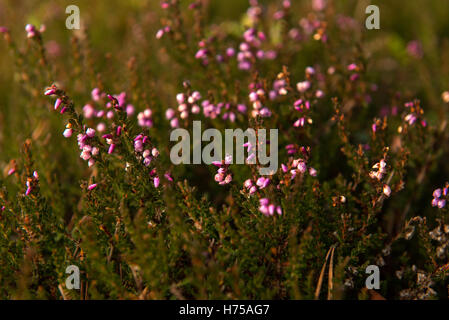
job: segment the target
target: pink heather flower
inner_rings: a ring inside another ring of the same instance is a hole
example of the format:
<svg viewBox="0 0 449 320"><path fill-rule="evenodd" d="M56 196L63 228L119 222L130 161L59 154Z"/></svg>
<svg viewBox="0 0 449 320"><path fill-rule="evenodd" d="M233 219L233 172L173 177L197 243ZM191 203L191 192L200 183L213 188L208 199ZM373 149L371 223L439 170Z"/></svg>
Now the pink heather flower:
<svg viewBox="0 0 449 320"><path fill-rule="evenodd" d="M258 180L257 178L256 185L261 189L265 189L263 188L267 187L270 182L270 179L269 178L261 177Z"/></svg>
<svg viewBox="0 0 449 320"><path fill-rule="evenodd" d="M314 75L315 73L315 69L312 67L308 66L307 68L306 66L305 73L309 75Z"/></svg>
<svg viewBox="0 0 449 320"><path fill-rule="evenodd" d="M259 211L266 216L268 216L268 206L264 205L260 205L262 206L259 206Z"/></svg>
<svg viewBox="0 0 449 320"><path fill-rule="evenodd" d="M307 168L306 164L302 161L300 161L297 166L298 171L301 173L305 173L307 169Z"/></svg>
<svg viewBox="0 0 449 320"><path fill-rule="evenodd" d="M27 187L25 194L27 196L31 193L32 189L31 187Z"/></svg>
<svg viewBox="0 0 449 320"><path fill-rule="evenodd" d="M297 107L303 104L303 100L301 99L299 99L294 102L294 107ZM301 109L296 109L299 110Z"/></svg>
<svg viewBox="0 0 449 320"><path fill-rule="evenodd" d="M94 88L91 92L91 96L94 101L99 101L101 98L101 93L99 88Z"/></svg>
<svg viewBox="0 0 449 320"><path fill-rule="evenodd" d="M157 148L153 148L151 152L151 153L153 157L157 157L159 154L159 152Z"/></svg>
<svg viewBox="0 0 449 320"><path fill-rule="evenodd" d="M301 82L298 82L297 85L297 89L299 92L303 92L307 91L310 87L311 85L309 81L305 81Z"/></svg>
<svg viewBox="0 0 449 320"><path fill-rule="evenodd" d="M438 200L438 204L437 205L439 209L440 207L440 209L444 207L445 207L446 201L447 200L441 199L443 200Z"/></svg>
<svg viewBox="0 0 449 320"><path fill-rule="evenodd" d="M244 187L247 188L247 189L252 187L253 185L253 181L252 183L251 179L247 179L244 183Z"/></svg>
<svg viewBox="0 0 449 320"><path fill-rule="evenodd" d="M434 198L440 198L442 193L442 191L439 187L438 189L434 190L433 195Z"/></svg>
<svg viewBox="0 0 449 320"><path fill-rule="evenodd" d="M83 112L84 116L86 119L90 119L96 115L96 113L95 109L92 105L88 104L86 104L83 108Z"/></svg>
<svg viewBox="0 0 449 320"><path fill-rule="evenodd" d="M193 99L192 102L189 100L189 103L192 103L197 101L201 99L202 96L201 95L198 91L194 91L189 99L191 98Z"/></svg>
<svg viewBox="0 0 449 320"><path fill-rule="evenodd" d="M228 174L225 178L223 182L225 184L229 184L232 180L232 175L230 174Z"/></svg>
<svg viewBox="0 0 449 320"><path fill-rule="evenodd" d="M152 115L152 110L148 108L142 112L139 113L137 117L138 119L138 125L142 127L144 127L151 128L153 125L153 121L151 117Z"/></svg>
<svg viewBox="0 0 449 320"><path fill-rule="evenodd" d="M293 169L294 170L290 170L291 176L291 180L292 180L296 177L297 173L297 170Z"/></svg>
<svg viewBox="0 0 449 320"><path fill-rule="evenodd" d="M249 193L250 195L255 193L257 191L257 187L256 186L252 186L249 191Z"/></svg>
<svg viewBox="0 0 449 320"><path fill-rule="evenodd" d="M126 110L127 116L130 116L134 114L135 113L135 109L133 105L132 104L128 104L126 107Z"/></svg>
<svg viewBox="0 0 449 320"><path fill-rule="evenodd" d="M310 167L309 170L309 174L314 177L317 175L317 170L314 168Z"/></svg>
<svg viewBox="0 0 449 320"><path fill-rule="evenodd" d="M7 175L9 176L15 173L16 171L16 169L14 168L12 168L8 171Z"/></svg>
<svg viewBox="0 0 449 320"><path fill-rule="evenodd" d="M170 173L168 172L164 174L164 176L168 181L173 182L173 178L172 178Z"/></svg>
<svg viewBox="0 0 449 320"><path fill-rule="evenodd" d="M251 102L254 102L258 100L259 98L256 92L252 92L249 94L249 98Z"/></svg>
<svg viewBox="0 0 449 320"><path fill-rule="evenodd" d="M96 188L97 186L97 184L95 183L93 184L92 184L88 186L88 190L90 191Z"/></svg>
<svg viewBox="0 0 449 320"><path fill-rule="evenodd" d="M112 154L114 152L115 148L116 145L112 143L112 145L111 143L108 150L108 154Z"/></svg>
<svg viewBox="0 0 449 320"><path fill-rule="evenodd" d="M56 92L56 90L52 88L47 90L44 92L44 95L54 95Z"/></svg>
<svg viewBox="0 0 449 320"><path fill-rule="evenodd" d="M389 197L391 193L391 189L388 185L384 185L383 190L383 194L384 192L385 196Z"/></svg>
<svg viewBox="0 0 449 320"><path fill-rule="evenodd" d="M58 98L57 98L54 105L54 110L57 110L60 106L62 102L62 100L61 100Z"/></svg>
<svg viewBox="0 0 449 320"><path fill-rule="evenodd" d="M407 50L408 54L417 59L419 59L423 57L423 50L421 42L417 40L412 40L414 41L410 41L407 45Z"/></svg>
<svg viewBox="0 0 449 320"><path fill-rule="evenodd" d="M182 111L180 114L180 118L182 119L186 119L188 116L188 111L186 110Z"/></svg>
<svg viewBox="0 0 449 320"><path fill-rule="evenodd" d="M195 104L195 105L192 106L191 111L193 114L199 114L201 109L200 108L199 106Z"/></svg>
<svg viewBox="0 0 449 320"><path fill-rule="evenodd" d="M269 199L267 198L263 198L259 200L260 205L263 206L267 206L269 203Z"/></svg>
<svg viewBox="0 0 449 320"><path fill-rule="evenodd" d="M69 128L66 128L63 133L63 135L65 138L69 138L71 137L73 133L73 129Z"/></svg>
<svg viewBox="0 0 449 320"><path fill-rule="evenodd" d="M229 57L233 57L235 54L235 49L231 47L229 48L227 48L226 51L226 55Z"/></svg>
<svg viewBox="0 0 449 320"><path fill-rule="evenodd" d="M102 122L100 122L97 126L97 128L96 128L98 132L104 132L106 129L106 125Z"/></svg>
<svg viewBox="0 0 449 320"><path fill-rule="evenodd" d="M195 58L198 59L203 59L207 57L207 49L201 48L203 49L198 50L196 54L195 53Z"/></svg>
<svg viewBox="0 0 449 320"><path fill-rule="evenodd" d="M224 179L224 175L221 173L217 173L214 177L215 181L218 182L222 182Z"/></svg>
<svg viewBox="0 0 449 320"><path fill-rule="evenodd" d="M160 183L160 180L158 176L156 176L153 181L155 189L156 187L157 189Z"/></svg>
<svg viewBox="0 0 449 320"><path fill-rule="evenodd" d="M173 108L168 108L166 112L165 110L165 117L168 119L166 120L171 120L175 115L175 110L171 109Z"/></svg>
<svg viewBox="0 0 449 320"><path fill-rule="evenodd" d="M281 164L281 168L284 173L287 173L288 172L288 168L285 164Z"/></svg>
<svg viewBox="0 0 449 320"><path fill-rule="evenodd" d="M9 31L10 30L6 27L2 26L0 26L0 33L8 33Z"/></svg>
<svg viewBox="0 0 449 320"><path fill-rule="evenodd" d="M177 118L173 118L170 122L170 126L173 128L177 128L179 125L179 120Z"/></svg>
<svg viewBox="0 0 449 320"><path fill-rule="evenodd" d="M241 113L245 113L247 109L246 105L242 104L238 104L237 106L237 110Z"/></svg>
<svg viewBox="0 0 449 320"><path fill-rule="evenodd" d="M91 138L95 136L95 130L91 128L88 128L86 131L86 135Z"/></svg>
<svg viewBox="0 0 449 320"><path fill-rule="evenodd" d="M274 213L275 211L275 206L274 204L270 204L268 207L268 212L271 217Z"/></svg>
<svg viewBox="0 0 449 320"><path fill-rule="evenodd" d="M95 163L95 159L91 158L88 160L88 167L92 167Z"/></svg>
<svg viewBox="0 0 449 320"><path fill-rule="evenodd" d="M146 157L145 159L144 157L143 164L147 167L151 164L152 158L150 157Z"/></svg>
<svg viewBox="0 0 449 320"><path fill-rule="evenodd" d="M261 109L259 114L261 115L259 116L266 117L270 117L272 115L271 111L267 108L266 107Z"/></svg>
<svg viewBox="0 0 449 320"><path fill-rule="evenodd" d="M349 65L348 64L347 69L349 71L355 71L357 69L357 65L354 63L353 63Z"/></svg>
<svg viewBox="0 0 449 320"><path fill-rule="evenodd" d="M312 0L312 6L313 10L317 11L321 11L325 9L326 5L326 0Z"/></svg>
<svg viewBox="0 0 449 320"><path fill-rule="evenodd" d="M278 215L282 215L283 212L281 206L277 206L276 209L276 213L277 211Z"/></svg>
<svg viewBox="0 0 449 320"><path fill-rule="evenodd" d="M416 122L417 118L414 114L408 114L404 119L405 121L409 123L409 125L413 125Z"/></svg>
<svg viewBox="0 0 449 320"><path fill-rule="evenodd" d="M28 24L25 26L25 30L27 33L27 37L30 38L34 37L36 35L37 31L34 25L30 24Z"/></svg>
<svg viewBox="0 0 449 320"><path fill-rule="evenodd" d="M303 117L301 118L300 118L294 122L293 126L296 127L303 127L305 123L305 118Z"/></svg>
<svg viewBox="0 0 449 320"><path fill-rule="evenodd" d="M176 99L178 103L179 104L180 104L184 103L185 99L185 95L183 93L179 93L176 95Z"/></svg>
<svg viewBox="0 0 449 320"><path fill-rule="evenodd" d="M106 113L106 116L108 119L112 119L114 116L114 112L113 111L109 111Z"/></svg>
<svg viewBox="0 0 449 320"><path fill-rule="evenodd" d="M164 33L165 33L163 29L159 29L156 34L156 39L161 39L163 37Z"/></svg>
<svg viewBox="0 0 449 320"><path fill-rule="evenodd" d="M439 201L437 198L434 198L431 203L433 207L437 206Z"/></svg>
<svg viewBox="0 0 449 320"><path fill-rule="evenodd" d="M296 151L297 151L295 146L292 144L290 144L285 147L287 151L287 154L290 155L296 153Z"/></svg>
<svg viewBox="0 0 449 320"><path fill-rule="evenodd" d="M136 152L142 152L143 150L143 144L142 140L136 140L134 143L134 148Z"/></svg>
<svg viewBox="0 0 449 320"><path fill-rule="evenodd" d="M81 158L86 161L90 159L91 157L91 155L89 151L82 151L80 155Z"/></svg>

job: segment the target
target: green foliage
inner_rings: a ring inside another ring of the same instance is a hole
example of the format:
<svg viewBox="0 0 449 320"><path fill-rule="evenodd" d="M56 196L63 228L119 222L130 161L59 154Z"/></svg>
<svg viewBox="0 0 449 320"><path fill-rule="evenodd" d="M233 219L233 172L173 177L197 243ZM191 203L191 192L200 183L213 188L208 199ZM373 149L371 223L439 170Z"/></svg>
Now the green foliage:
<svg viewBox="0 0 449 320"><path fill-rule="evenodd" d="M312 10L308 1L294 1L288 10L279 1L262 1L264 10L257 22L246 14L241 1L193 1L199 5L189 10L187 1L171 1L170 9L162 10L156 1L120 1L104 2L80 1L83 29L71 32L64 27L63 1L43 1L41 10L26 3L0 4L0 22L12 30L1 33L0 56L0 299L377 299L409 299L448 298L448 210L431 207L433 189L443 186L449 174L446 158L449 145L447 99L439 97L449 85L447 18L433 0L427 5L389 3L381 6L382 26L380 31L364 30L364 11L354 2L329 1L324 11ZM212 103L246 104L248 111L236 114L235 123L194 113L180 121L180 126L192 131L192 120L201 120L204 128L277 128L279 132L279 162L291 167L294 159L301 158L319 174L300 174L295 178L280 169L270 177L271 184L251 195L242 185L246 179L258 180L257 165L230 165L234 181L223 186L214 181L215 169L205 165L173 165L170 160L170 125L165 116L167 109L176 107L176 93L190 94L197 90ZM276 59L253 59L250 70L241 70L236 59L215 59L231 46L237 50L249 26L264 32L263 51L276 51ZM83 105L110 104L114 114L106 121L106 129L88 140L100 150L93 166L80 159L75 137L98 125L101 120L83 114ZM262 101L272 111L272 117L251 117L250 87L258 85L268 94L275 80L285 80L287 94ZM161 153L146 167L134 143L137 135L149 136L149 144ZM137 114L129 115L115 99L93 99L91 92L96 87L103 93L126 92L126 102L134 106ZM365 289L366 266L374 264L381 268L381 288L376 292ZM303 113L313 121L300 128L292 126L299 116L293 105L298 98L310 101L311 108ZM69 264L81 269L81 290L68 290L65 284ZM282 215L262 215L259 201L265 197L282 208ZM23 25L45 23L48 30L26 40ZM152 127L141 127L135 115L151 108ZM43 95L50 87L66 111L63 115L53 110L54 99ZM433 24L420 28L409 21L428 19L435 10L439 13ZM382 159L387 164L382 180L370 176ZM195 58L201 40L207 48L208 63ZM309 79L312 89L298 94L295 83ZM409 48L411 40L421 40L423 55ZM160 27L171 27L159 41L154 36ZM74 131L70 139L63 138L64 125ZM297 150L293 156L284 148L292 143ZM314 67L315 76L303 72L308 65ZM285 13L279 20L271 18L278 11ZM110 138L117 147L109 154ZM325 93L321 99L315 96L316 89ZM316 25L308 33L305 24ZM401 11L398 19L390 10ZM160 179L160 187L155 184L156 174ZM169 172L174 181L163 176Z"/></svg>

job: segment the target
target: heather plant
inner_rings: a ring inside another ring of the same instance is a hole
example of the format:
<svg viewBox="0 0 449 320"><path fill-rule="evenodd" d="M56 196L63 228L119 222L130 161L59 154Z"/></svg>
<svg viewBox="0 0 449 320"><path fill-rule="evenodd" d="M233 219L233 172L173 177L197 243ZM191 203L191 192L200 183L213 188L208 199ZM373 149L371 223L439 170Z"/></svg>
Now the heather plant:
<svg viewBox="0 0 449 320"><path fill-rule="evenodd" d="M449 293L449 245L448 194L449 168L445 160L448 153L449 58L446 9L449 5L437 1L395 2L381 5L381 30L365 29L365 8L357 1L188 1L168 0L134 2L80 3L81 30L65 29L65 2L49 1L38 4L0 3L1 62L0 125L0 298L9 299L446 299ZM215 135L195 139L195 122L205 130L214 129L224 137L227 129L256 132L254 139L235 139L234 147L245 151L243 164L223 147L210 164L198 160L205 151L211 156ZM172 161L175 144L170 134L177 128L189 133L188 153L194 162ZM66 268L74 265L80 269L80 289L68 289ZM375 265L380 269L380 288L367 288L367 267ZM278 165L267 173L259 170L267 166L256 149L266 156L275 154ZM270 133L263 140L259 134L277 129L276 141ZM410 21L432 19L426 26Z"/></svg>

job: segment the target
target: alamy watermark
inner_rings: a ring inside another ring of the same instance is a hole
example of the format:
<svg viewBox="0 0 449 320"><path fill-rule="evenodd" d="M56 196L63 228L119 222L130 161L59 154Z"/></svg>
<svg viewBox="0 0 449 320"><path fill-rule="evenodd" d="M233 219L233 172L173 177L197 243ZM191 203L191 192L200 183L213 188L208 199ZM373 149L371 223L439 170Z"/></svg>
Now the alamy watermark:
<svg viewBox="0 0 449 320"><path fill-rule="evenodd" d="M368 265L365 271L366 274L371 274L366 278L365 283L367 289L380 289L380 271L378 266L374 265Z"/></svg>
<svg viewBox="0 0 449 320"><path fill-rule="evenodd" d="M76 5L69 5L68 7L67 5L65 12L70 15L66 18L66 28L71 30L74 29L80 30L80 10L78 6Z"/></svg>
<svg viewBox="0 0 449 320"><path fill-rule="evenodd" d="M80 270L78 266L74 265L70 265L66 268L65 272L66 274L70 274L66 279L65 284L67 289L71 290L76 289L76 290L80 289Z"/></svg>
<svg viewBox="0 0 449 320"><path fill-rule="evenodd" d="M267 129L257 129L249 128L244 131L241 129L225 129L225 153L231 160L230 164L260 164L259 171L260 175L272 175L278 170L278 129L270 129L268 141L267 139ZM188 130L181 128L173 130L170 135L170 141L180 141L172 147L170 153L170 158L173 164L212 164L223 159L223 139L222 134L218 129L212 128L206 129L203 133L201 127L201 121L193 121L193 134L192 141ZM210 142L203 147L201 142ZM234 140L236 141L235 148L235 158L234 155ZM248 155L245 159L245 148Z"/></svg>
<svg viewBox="0 0 449 320"><path fill-rule="evenodd" d="M369 30L376 29L380 29L380 10L378 6L374 5L370 5L366 7L365 13L370 15L366 18L365 23L365 27Z"/></svg>

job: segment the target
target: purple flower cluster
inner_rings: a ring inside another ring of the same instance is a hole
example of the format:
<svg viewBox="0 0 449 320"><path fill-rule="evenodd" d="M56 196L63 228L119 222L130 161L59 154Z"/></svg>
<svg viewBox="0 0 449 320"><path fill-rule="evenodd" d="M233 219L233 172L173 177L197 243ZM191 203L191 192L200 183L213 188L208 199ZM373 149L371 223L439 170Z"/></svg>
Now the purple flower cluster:
<svg viewBox="0 0 449 320"><path fill-rule="evenodd" d="M232 155L226 155L224 160L220 161L214 161L211 163L219 168L215 176L215 181L219 183L221 185L229 184L232 180L232 173L229 172L229 165L231 164L232 160Z"/></svg>
<svg viewBox="0 0 449 320"><path fill-rule="evenodd" d="M268 198L263 198L259 200L259 211L266 216L273 216L276 212L278 215L282 215L282 208L278 205L271 203L270 202Z"/></svg>
<svg viewBox="0 0 449 320"><path fill-rule="evenodd" d="M244 114L247 109L245 104L238 104L235 106L228 102L219 102L215 104L208 99L201 101L202 96L198 91L194 91L190 94L178 93L176 97L178 104L177 111L171 108L166 109L165 117L170 121L170 125L173 129L179 127L180 119L187 119L190 113L193 114L198 114L202 111L204 116L208 118L215 119L221 114L223 120L228 120L231 122L235 122L237 112Z"/></svg>
<svg viewBox="0 0 449 320"><path fill-rule="evenodd" d="M78 134L77 137L78 145L81 151L80 158L84 160L84 161L88 161L88 166L90 167L94 165L99 154L100 149L94 146L93 145L93 139L95 136L95 130L91 128L88 128L85 132L85 134Z"/></svg>
<svg viewBox="0 0 449 320"><path fill-rule="evenodd" d="M151 128L153 125L152 114L152 110L148 108L141 112L137 115L138 125L141 127L147 128Z"/></svg>
<svg viewBox="0 0 449 320"><path fill-rule="evenodd" d="M298 174L303 175L307 173L308 172L310 176L314 177L317 175L317 171L315 168L307 166L307 162L306 160L302 158L297 158L299 159L293 159L289 164L285 165L286 164L281 164L281 169L284 174L290 173L290 180L291 180L295 179Z"/></svg>
<svg viewBox="0 0 449 320"><path fill-rule="evenodd" d="M146 167L150 166L151 163L153 159L157 158L159 156L159 152L157 148L152 146L149 137L141 134L140 134L134 138L134 151L135 151L137 155L139 160L142 160L142 162Z"/></svg>
<svg viewBox="0 0 449 320"><path fill-rule="evenodd" d="M251 92L249 94L249 99L252 104L253 109L251 112L251 116L255 118L256 117L258 116L263 117L269 117L273 114L272 113L268 108L263 105L266 100L266 95L264 90L263 90L261 85L255 84L251 84L250 87Z"/></svg>
<svg viewBox="0 0 449 320"><path fill-rule="evenodd" d="M249 28L244 32L243 37L243 42L239 46L239 50L237 54L238 68L242 70L250 70L254 64L256 60L261 60L265 59L272 60L276 58L276 52L272 50L265 51L261 49L262 44L266 41L266 36L262 31L258 31L254 28Z"/></svg>
<svg viewBox="0 0 449 320"><path fill-rule="evenodd" d="M446 187L442 189L440 188L436 189L433 193L433 199L431 203L433 207L437 207L441 209L445 207L446 203L446 198L448 194L448 190L449 186L447 184Z"/></svg>
<svg viewBox="0 0 449 320"><path fill-rule="evenodd" d="M27 178L26 182L26 186L27 188L24 195L29 196L33 190L37 185L39 180L39 176L37 172L38 171L34 171L32 176Z"/></svg>
<svg viewBox="0 0 449 320"><path fill-rule="evenodd" d="M369 172L369 177L378 181L381 181L386 173L387 173L387 164L385 160L386 159L381 159L380 161L373 165L372 169L375 169ZM385 184L384 183L382 190L383 194L388 198L391 194L391 189L389 185Z"/></svg>
<svg viewBox="0 0 449 320"><path fill-rule="evenodd" d="M33 38L42 33L46 30L46 29L45 25L41 25L40 29L39 30L32 24L28 24L25 26L25 30L27 33L27 38Z"/></svg>
<svg viewBox="0 0 449 320"><path fill-rule="evenodd" d="M92 101L84 105L83 110L83 114L86 119L93 119L95 118L104 120L109 119L109 120L114 118L114 111L112 110L113 104L115 100L119 108L123 108L126 112L129 117L134 114L135 110L134 106L126 102L126 93L122 92L119 94L111 96L113 98L108 100L108 95L100 90L99 88L94 88L91 92ZM106 129L106 125L104 121L102 121L97 124L96 130L99 132L104 132Z"/></svg>
<svg viewBox="0 0 449 320"><path fill-rule="evenodd" d="M269 185L271 180L269 178L263 177L259 177L254 183L251 179L247 179L244 183L243 185L247 192L251 195L258 191L259 190L261 190L265 188Z"/></svg>

